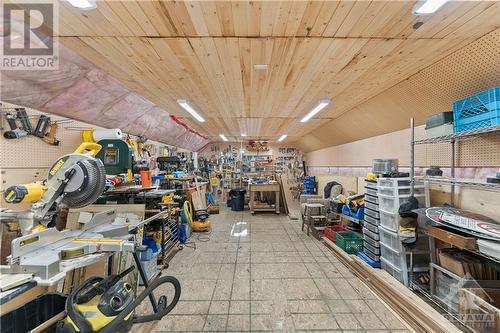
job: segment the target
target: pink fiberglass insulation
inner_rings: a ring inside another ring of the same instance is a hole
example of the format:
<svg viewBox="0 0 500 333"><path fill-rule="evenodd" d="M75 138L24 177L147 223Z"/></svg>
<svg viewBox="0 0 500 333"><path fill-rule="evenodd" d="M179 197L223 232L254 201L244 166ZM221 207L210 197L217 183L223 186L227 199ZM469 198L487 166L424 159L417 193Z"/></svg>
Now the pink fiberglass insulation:
<svg viewBox="0 0 500 333"><path fill-rule="evenodd" d="M134 135L143 135L152 140L176 146L196 152L208 143L207 139L172 119L167 111L156 105L147 99L133 92L123 84L105 72L63 46L59 44L59 69L52 71L2 71L0 80L1 100L7 102L82 121L98 126L110 128L120 128L126 133Z"/></svg>

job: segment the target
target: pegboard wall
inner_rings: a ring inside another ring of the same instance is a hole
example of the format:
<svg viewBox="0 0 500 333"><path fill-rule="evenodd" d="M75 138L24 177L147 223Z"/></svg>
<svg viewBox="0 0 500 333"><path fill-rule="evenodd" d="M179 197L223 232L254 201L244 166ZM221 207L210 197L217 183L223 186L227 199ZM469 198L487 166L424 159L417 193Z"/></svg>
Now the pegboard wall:
<svg viewBox="0 0 500 333"><path fill-rule="evenodd" d="M3 114L1 114L0 153L0 191L11 185L22 183L27 183L46 179L48 168L60 157L66 154L72 153L82 142L82 129L100 129L100 127L88 124L83 122L71 120L71 122L59 124L56 134L56 138L60 139L60 144L57 146L50 145L35 136L28 136L17 139L5 139L3 136L3 130L10 130ZM34 117L30 118L33 127L35 127L40 114L47 114L32 109L26 108L27 114ZM69 119L50 114L51 120L56 121ZM7 103L1 103L2 108L18 107L19 106ZM147 142L165 146L165 144L152 141Z"/></svg>
<svg viewBox="0 0 500 333"><path fill-rule="evenodd" d="M33 168L48 168L57 159L61 156L73 152L82 142L82 129L89 129L98 127L77 121L59 124L56 135L60 142L58 146L49 145L41 140L41 139L31 135L17 139L5 139L3 136L3 131L10 129L2 114L2 134L0 138L0 165L2 169L9 169L14 168L18 169ZM34 128L40 114L47 114L30 109L26 109L27 113L31 116L30 120ZM51 120L56 121L68 119L50 114ZM2 102L2 107L11 107L11 105ZM69 130L68 127L82 128L79 130Z"/></svg>
<svg viewBox="0 0 500 333"><path fill-rule="evenodd" d="M500 134L493 134L462 141L456 142L456 157L455 159L456 167L496 167L500 168ZM451 166L451 143L438 143L440 144L417 145L415 151L416 165L424 167L434 165L446 167Z"/></svg>
<svg viewBox="0 0 500 333"><path fill-rule="evenodd" d="M316 151L305 154L308 167L355 167L363 168L370 167L374 158L398 158L400 167L410 167L410 130L406 129L386 134ZM464 168L482 168L486 167L495 168L500 168L500 134L494 134L463 141L457 142L456 166ZM440 143L442 144L415 145L415 166L420 167L427 167L434 165L445 167L450 167L451 161L451 143ZM417 126L414 131L416 140L426 138L424 126Z"/></svg>
<svg viewBox="0 0 500 333"><path fill-rule="evenodd" d="M34 136L28 136L17 139L4 139L3 132L10 129L3 114L1 114L0 155L0 190L4 190L8 186L20 183L27 183L45 179L49 168L57 159L63 155L71 153L82 143L82 130L96 128L98 127L77 121L73 121L59 124L55 137L61 142L58 146L51 145ZM47 114L32 109L26 108L33 127L35 127L40 114ZM56 121L68 119L50 114L51 120ZM1 108L17 107L18 106L2 102ZM80 130L70 130L69 127L75 127ZM8 111L3 108L2 112Z"/></svg>

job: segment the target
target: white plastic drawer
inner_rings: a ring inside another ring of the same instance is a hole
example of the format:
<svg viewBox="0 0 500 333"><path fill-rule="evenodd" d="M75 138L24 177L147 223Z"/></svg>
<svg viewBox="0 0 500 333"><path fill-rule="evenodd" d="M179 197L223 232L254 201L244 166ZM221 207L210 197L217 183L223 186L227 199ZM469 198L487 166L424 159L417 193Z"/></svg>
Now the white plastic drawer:
<svg viewBox="0 0 500 333"><path fill-rule="evenodd" d="M365 200L365 207L369 209L374 211L378 211L379 206L377 206L379 205ZM378 202L378 197L377 200Z"/></svg>
<svg viewBox="0 0 500 333"><path fill-rule="evenodd" d="M380 242L386 246L396 251L400 251L402 250L402 246L400 238L397 232L394 232L389 230L384 227L380 227L379 232Z"/></svg>
<svg viewBox="0 0 500 333"><path fill-rule="evenodd" d="M376 211L369 209L365 205L365 215L369 215L371 217L375 219L379 219L380 217L379 211L378 210Z"/></svg>
<svg viewBox="0 0 500 333"><path fill-rule="evenodd" d="M378 233L378 229L379 230L378 226L370 223L365 220L364 227L372 232L377 233ZM366 219L366 214L365 217Z"/></svg>
<svg viewBox="0 0 500 333"><path fill-rule="evenodd" d="M364 218L364 222L365 221L373 225L378 226L380 223L378 219L373 218L368 215L365 214Z"/></svg>
<svg viewBox="0 0 500 333"><path fill-rule="evenodd" d="M378 196L373 196L365 193L365 204L366 202L374 204L378 206Z"/></svg>
<svg viewBox="0 0 500 333"><path fill-rule="evenodd" d="M380 247L378 247L374 246L367 242L365 243L364 244L364 248L368 249L371 252L376 255L380 255Z"/></svg>
<svg viewBox="0 0 500 333"><path fill-rule="evenodd" d="M378 194L389 196L409 196L411 192L411 188L409 186L407 187L401 187L397 188L380 186L378 189ZM424 195L425 193L425 187L422 185L418 186L414 186L414 195Z"/></svg>
<svg viewBox="0 0 500 333"><path fill-rule="evenodd" d="M378 184L377 182L367 181L365 181L365 188L369 188L377 190Z"/></svg>
<svg viewBox="0 0 500 333"><path fill-rule="evenodd" d="M408 201L411 196L403 196L399 197L387 196L379 194L378 199L379 197L379 211L383 210L387 212L396 213L398 212L400 205ZM419 202L419 207L425 207L425 195L415 195L415 197Z"/></svg>
<svg viewBox="0 0 500 333"><path fill-rule="evenodd" d="M378 186L389 187L393 187L410 186L410 178L406 177L407 178L378 178L377 182Z"/></svg>
<svg viewBox="0 0 500 333"><path fill-rule="evenodd" d="M380 215L380 226L384 227L384 228L396 233L399 231L399 227L400 217L398 213L394 213L383 211L385 210L380 209L379 211Z"/></svg>
<svg viewBox="0 0 500 333"><path fill-rule="evenodd" d="M380 240L380 236L379 233L374 232L367 228L366 229L366 225L364 226L363 227L363 234L365 234L372 239L378 241Z"/></svg>
<svg viewBox="0 0 500 333"><path fill-rule="evenodd" d="M377 196L378 191L376 190L378 189L374 189L366 187L365 188L365 194L367 194L373 196Z"/></svg>
<svg viewBox="0 0 500 333"><path fill-rule="evenodd" d="M401 256L405 254L402 252L395 251L391 248L381 243L380 252L381 250L381 257L385 259L388 262L393 265L393 266L402 270L402 266L405 261Z"/></svg>
<svg viewBox="0 0 500 333"><path fill-rule="evenodd" d="M379 262L380 260L380 255L377 255L373 253L365 246L363 252L371 259L376 262Z"/></svg>
<svg viewBox="0 0 500 333"><path fill-rule="evenodd" d="M380 258L382 269L383 269L395 278L402 283L405 283L404 275L402 270L397 268L382 257Z"/></svg>

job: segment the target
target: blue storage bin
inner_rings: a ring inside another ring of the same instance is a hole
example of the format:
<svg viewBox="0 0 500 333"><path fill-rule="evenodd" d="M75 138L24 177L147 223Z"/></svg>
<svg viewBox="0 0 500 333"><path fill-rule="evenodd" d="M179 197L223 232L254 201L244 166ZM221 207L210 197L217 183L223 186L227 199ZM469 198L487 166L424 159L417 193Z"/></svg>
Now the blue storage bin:
<svg viewBox="0 0 500 333"><path fill-rule="evenodd" d="M453 105L454 131L458 133L477 129L491 127L500 125L500 87L494 87L460 100L455 101Z"/></svg>

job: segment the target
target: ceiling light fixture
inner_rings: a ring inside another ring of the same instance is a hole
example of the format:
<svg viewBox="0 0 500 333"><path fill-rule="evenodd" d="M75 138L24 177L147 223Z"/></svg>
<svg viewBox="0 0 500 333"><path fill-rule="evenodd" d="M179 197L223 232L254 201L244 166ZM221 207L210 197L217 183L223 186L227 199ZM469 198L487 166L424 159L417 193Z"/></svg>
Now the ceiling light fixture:
<svg viewBox="0 0 500 333"><path fill-rule="evenodd" d="M227 142L228 141L227 137L223 134L219 134L219 135L222 140Z"/></svg>
<svg viewBox="0 0 500 333"><path fill-rule="evenodd" d="M176 100L178 101L176 102L190 114L198 121L201 122L205 122L205 119L189 104L187 100L182 99Z"/></svg>
<svg viewBox="0 0 500 333"><path fill-rule="evenodd" d="M255 64L254 63L253 68L256 71L260 71L267 70L268 68L268 64Z"/></svg>
<svg viewBox="0 0 500 333"><path fill-rule="evenodd" d="M248 135L244 133L241 133L242 138L243 137L246 137Z"/></svg>
<svg viewBox="0 0 500 333"><path fill-rule="evenodd" d="M428 15L434 13L448 1L446 0L426 0L423 4L417 3L414 8L413 11L414 15Z"/></svg>
<svg viewBox="0 0 500 333"><path fill-rule="evenodd" d="M287 139L287 135L285 134L283 135L276 141L280 142L284 140L286 137Z"/></svg>
<svg viewBox="0 0 500 333"><path fill-rule="evenodd" d="M330 100L328 99L321 99L317 104L312 110L301 119L301 122L306 122L312 118L312 117L318 113L328 105L330 104Z"/></svg>
<svg viewBox="0 0 500 333"><path fill-rule="evenodd" d="M96 1L94 0L67 0L72 6L76 8L81 9L87 10L94 9L97 7Z"/></svg>

